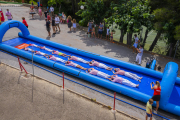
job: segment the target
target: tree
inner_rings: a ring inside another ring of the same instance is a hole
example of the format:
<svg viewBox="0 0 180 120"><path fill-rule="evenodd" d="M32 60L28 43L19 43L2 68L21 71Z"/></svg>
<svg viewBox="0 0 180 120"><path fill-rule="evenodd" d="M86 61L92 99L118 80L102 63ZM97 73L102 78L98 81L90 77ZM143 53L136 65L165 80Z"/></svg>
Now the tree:
<svg viewBox="0 0 180 120"><path fill-rule="evenodd" d="M60 13L61 3L64 1L62 0L48 0L48 5L50 6L56 4L56 8L58 5L59 3L59 11Z"/></svg>
<svg viewBox="0 0 180 120"><path fill-rule="evenodd" d="M172 56L173 51L175 46L178 39L178 27L180 24L180 14L179 16L180 8L180 2L176 0L162 0L158 1L154 0L150 0L150 6L152 7L152 11L155 16L155 22L154 27L158 32L157 37L159 37L159 34L162 33L164 34L164 36L167 40L166 44L170 47L169 48L166 55L171 56ZM157 42L157 39L155 38L149 50L150 51L152 51Z"/></svg>
<svg viewBox="0 0 180 120"><path fill-rule="evenodd" d="M94 0L86 0L86 2L79 2L79 6L83 5L84 7L85 8L80 10L75 14L81 17L83 19L79 21L79 24L82 25L87 25L87 22L90 20L94 20L95 25L96 24L99 24L104 19L106 15L106 12L108 8L106 8L103 1L101 0L98 1Z"/></svg>
<svg viewBox="0 0 180 120"><path fill-rule="evenodd" d="M152 25L151 24L151 19L153 19L153 15L150 14L150 7L148 5L148 0L143 1L139 0L130 0L126 2L121 2L121 4L120 5L116 4L112 4L114 7L112 11L114 14L106 20L112 22L112 20L116 23L121 31L120 43L121 42L123 42L123 38L127 31L127 44L130 45L132 44L132 34L136 32L140 32L142 25L146 25L150 29Z"/></svg>

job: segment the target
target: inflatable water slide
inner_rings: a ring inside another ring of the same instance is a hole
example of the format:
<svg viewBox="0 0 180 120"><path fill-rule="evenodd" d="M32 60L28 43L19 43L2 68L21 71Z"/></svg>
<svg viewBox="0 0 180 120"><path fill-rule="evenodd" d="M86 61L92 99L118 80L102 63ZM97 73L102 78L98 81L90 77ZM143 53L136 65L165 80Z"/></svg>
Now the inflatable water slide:
<svg viewBox="0 0 180 120"><path fill-rule="evenodd" d="M22 48L26 47L52 56L52 52L41 49L37 47L29 46L30 44L34 44L38 46L44 46L49 49L58 51L63 53L69 55L75 56L83 59L89 61L95 60L106 65L111 68L119 68L124 71L133 73L144 78L142 78L141 82L136 81L130 78L125 76L119 75L118 76L126 79L136 84L140 84L138 88L131 87L121 84L112 82L107 79L89 74L84 70L74 67L70 66L66 66L63 62L61 62L50 60L45 57L41 55L37 55L37 54L33 56L33 60L36 62L68 74L84 80L95 84L111 90L125 95L146 103L153 95L153 91L150 87L150 83L153 82L159 81L161 85L161 92L160 109L164 110L177 115L180 116L180 80L177 76L178 70L178 66L176 63L172 62L167 63L163 73L126 62L104 56L86 51L61 44L44 39L31 35L30 34L28 29L20 22L15 20L11 20L3 23L0 27L0 49L4 50L22 57L26 58L30 60L32 59L32 52L23 50L25 49ZM18 28L22 31L18 35L19 37L10 40L2 41L3 37L7 30L14 27ZM112 71L93 66L77 61L72 61L75 63L85 68L93 68L97 70L105 73L109 75L113 75ZM54 55L55 57L60 58L66 61L69 59L58 55ZM156 104L154 101L154 107Z"/></svg>

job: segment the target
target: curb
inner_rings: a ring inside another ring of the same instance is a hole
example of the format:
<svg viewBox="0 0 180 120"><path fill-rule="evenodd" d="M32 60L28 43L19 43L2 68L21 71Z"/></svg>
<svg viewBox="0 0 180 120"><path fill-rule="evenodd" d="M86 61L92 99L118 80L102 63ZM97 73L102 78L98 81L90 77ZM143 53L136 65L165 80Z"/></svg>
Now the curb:
<svg viewBox="0 0 180 120"><path fill-rule="evenodd" d="M0 7L21 7L23 5L0 5Z"/></svg>
<svg viewBox="0 0 180 120"><path fill-rule="evenodd" d="M111 109L111 107L103 103L96 101L96 99L89 98L88 96L78 93L70 89L65 88L67 89L66 90L72 93L84 98L99 105L101 105L105 108L111 110L110 107ZM35 75L33 76L41 80L43 80L58 87L61 87L62 89L62 86L47 80L48 79L45 79L39 76ZM124 115L131 118L131 119L136 120L141 120L128 114L122 111L116 109L116 112ZM19 70L21 69L12 66L4 63L2 61L0 65L3 64L6 66L8 66L14 69ZM28 72L28 74L32 75L33 74Z"/></svg>

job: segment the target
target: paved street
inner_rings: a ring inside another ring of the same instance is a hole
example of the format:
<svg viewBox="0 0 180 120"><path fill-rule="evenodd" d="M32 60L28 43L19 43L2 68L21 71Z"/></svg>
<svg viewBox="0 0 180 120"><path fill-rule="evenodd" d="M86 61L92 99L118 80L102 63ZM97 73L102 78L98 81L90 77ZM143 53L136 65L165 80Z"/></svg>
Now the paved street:
<svg viewBox="0 0 180 120"><path fill-rule="evenodd" d="M32 35L46 39L66 45L70 46L95 53L110 57L124 61L132 63L135 59L136 55L132 53L132 50L126 47L115 44L109 42L104 40L87 38L86 32L78 30L75 32L69 32L69 30L66 24L62 24L60 25L61 29L61 32L50 38L46 37L48 36L45 26L45 22L44 19L40 20L38 15L36 13L35 18L36 19L31 19L31 17L29 14L29 8L25 7L8 7L12 13L13 17L13 19L21 21L21 17L25 17L27 22L29 25L29 30L31 34ZM101 102L111 106L113 105L112 98L110 98L99 93L79 85L68 81L66 81L66 87L75 91L79 93L84 94L92 98L96 98L96 100L101 101ZM131 115L141 119L144 119L145 113L144 111L126 104L118 101L117 104L116 109L122 110L123 111ZM62 85L62 79L56 76L42 70L36 67L35 68L35 74L55 83L58 84ZM146 53L144 53L142 62L142 66L145 67L146 61L152 57L156 57L158 65L162 66L163 69L169 61L172 61L172 59L163 58L158 56L159 55L153 55ZM18 67L18 63L17 59L4 53L0 52L0 60L7 64L11 65L15 67ZM69 78L86 85L104 92L113 96L113 92L111 91L79 79L73 77L68 75L65 76ZM3 39L3 41L11 39L11 38L18 37L18 32L20 32L20 30L16 28L11 28L13 29L8 30ZM145 104L117 93L117 97L121 99L141 107L145 109ZM166 117L171 118L176 118L178 117L173 115L162 111L161 111L157 114L160 114ZM23 64L27 70L27 71L32 73L32 68L30 64ZM154 119L163 119L156 116L154 116ZM5 7L1 7L3 8L5 14L6 9ZM55 72L57 72L57 71L50 69ZM44 67L48 69L47 67L43 66ZM60 72L57 73L61 74Z"/></svg>
<svg viewBox="0 0 180 120"><path fill-rule="evenodd" d="M123 120L131 120L131 118L120 113L116 113L115 115L109 110L101 105L99 105L66 90L64 100L64 105L63 102L63 91L57 86L38 78L34 77L34 85L33 104L32 101L32 77L27 78L29 79L24 79L24 77L21 77L20 84L16 84L19 76L19 71L3 64L1 64L0 67L0 104L0 119L3 120L116 120L114 119Z"/></svg>

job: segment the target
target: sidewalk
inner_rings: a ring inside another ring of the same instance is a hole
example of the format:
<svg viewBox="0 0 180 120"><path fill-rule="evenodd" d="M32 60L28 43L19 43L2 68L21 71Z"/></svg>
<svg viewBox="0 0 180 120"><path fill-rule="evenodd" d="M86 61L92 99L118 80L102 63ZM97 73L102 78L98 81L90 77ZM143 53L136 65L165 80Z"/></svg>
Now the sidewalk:
<svg viewBox="0 0 180 120"><path fill-rule="evenodd" d="M101 105L99 105L73 93L65 90L65 94L64 105L63 102L63 93L58 86L52 84L43 80L43 79L34 78L34 98L32 104L32 77L27 78L29 79L24 79L24 77L21 77L20 84L17 84L18 79L19 75L19 71L3 64L0 64L0 77L1 75L0 82L0 119L3 120L27 120L25 119L32 120L87 120L117 120L115 119L122 120L131 120L131 118L124 115L125 114L118 113L114 114L109 110Z"/></svg>

